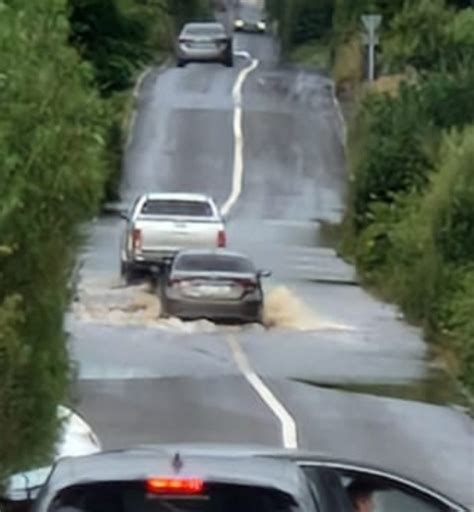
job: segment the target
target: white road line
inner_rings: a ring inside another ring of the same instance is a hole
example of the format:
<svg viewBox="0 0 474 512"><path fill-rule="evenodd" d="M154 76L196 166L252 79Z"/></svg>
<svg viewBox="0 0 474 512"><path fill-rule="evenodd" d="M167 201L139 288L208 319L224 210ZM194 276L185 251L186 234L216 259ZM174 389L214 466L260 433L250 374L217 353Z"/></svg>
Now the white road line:
<svg viewBox="0 0 474 512"><path fill-rule="evenodd" d="M221 208L221 214L227 215L238 199L241 193L244 166L243 165L243 158L244 142L242 126L242 90L244 82L250 73L256 69L259 64L258 59L253 59L249 66L248 66L241 71L234 85L232 93L234 104L234 117L233 121L234 141L234 153L233 176L231 193Z"/></svg>
<svg viewBox="0 0 474 512"><path fill-rule="evenodd" d="M289 449L294 449L298 448L297 428L295 420L293 418L263 381L254 371L250 365L248 359L236 337L231 335L227 339L235 361L239 369L245 378L264 402L281 422L283 446Z"/></svg>

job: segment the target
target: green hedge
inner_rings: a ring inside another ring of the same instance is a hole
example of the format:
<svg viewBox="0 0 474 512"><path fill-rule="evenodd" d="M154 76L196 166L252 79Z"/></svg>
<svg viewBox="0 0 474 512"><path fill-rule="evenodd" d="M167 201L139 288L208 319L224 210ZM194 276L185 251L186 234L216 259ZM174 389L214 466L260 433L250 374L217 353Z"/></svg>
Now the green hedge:
<svg viewBox="0 0 474 512"><path fill-rule="evenodd" d="M105 163L105 148L108 125L108 110L91 85L92 71L67 44L69 28L64 3L59 0L17 0L9 3L0 2L0 101L2 108L0 119L0 206L0 363L0 474L46 456L55 432L55 405L65 397L68 375L68 366L63 327L63 315L68 299L67 282L77 244L77 225L94 212L101 196L108 169Z"/></svg>
<svg viewBox="0 0 474 512"><path fill-rule="evenodd" d="M0 159L0 320L0 478L10 472L35 464L42 464L48 459L57 430L56 405L68 398L69 365L63 319L70 297L69 282L79 244L79 226L96 213L104 196L113 197L117 194L123 135L122 122L129 89L140 69L160 52L169 48L177 15L185 17L204 11L208 0L179 1L159 0L0 0Z"/></svg>
<svg viewBox="0 0 474 512"><path fill-rule="evenodd" d="M416 84L404 85L397 96L369 93L359 106L350 135L351 183L350 203L346 221L346 248L352 254L364 279L381 291L383 295L401 305L409 319L423 324L428 334L439 340L445 340L459 356L461 377L474 385L473 349L468 333L471 328L466 316L456 312L455 304L462 304L466 312L468 298L474 289L469 289L474 269L474 183L473 172L474 112L469 106L474 104L474 74L454 75L433 75Z"/></svg>

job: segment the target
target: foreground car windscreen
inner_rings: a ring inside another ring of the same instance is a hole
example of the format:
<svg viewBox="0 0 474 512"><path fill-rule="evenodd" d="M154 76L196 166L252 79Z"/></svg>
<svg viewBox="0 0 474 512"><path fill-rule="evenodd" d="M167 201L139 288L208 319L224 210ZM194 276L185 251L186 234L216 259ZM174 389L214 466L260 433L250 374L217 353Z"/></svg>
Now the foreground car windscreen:
<svg viewBox="0 0 474 512"><path fill-rule="evenodd" d="M189 487L181 485L173 489L167 488L175 485L168 478L166 481L152 480L145 482L117 482L79 485L65 489L58 495L49 508L48 512L59 512L67 507L70 512L72 507L78 511L89 512L277 512L289 512L298 510L292 497L279 491L246 486L217 484L210 484L197 480L189 480Z"/></svg>
<svg viewBox="0 0 474 512"><path fill-rule="evenodd" d="M140 213L144 215L177 216L204 217L209 217L213 215L212 209L209 203L202 201L167 200L147 200L143 206Z"/></svg>
<svg viewBox="0 0 474 512"><path fill-rule="evenodd" d="M190 271L207 272L255 273L255 268L251 262L245 258L222 255L183 255L178 258L175 263L174 270L192 272Z"/></svg>

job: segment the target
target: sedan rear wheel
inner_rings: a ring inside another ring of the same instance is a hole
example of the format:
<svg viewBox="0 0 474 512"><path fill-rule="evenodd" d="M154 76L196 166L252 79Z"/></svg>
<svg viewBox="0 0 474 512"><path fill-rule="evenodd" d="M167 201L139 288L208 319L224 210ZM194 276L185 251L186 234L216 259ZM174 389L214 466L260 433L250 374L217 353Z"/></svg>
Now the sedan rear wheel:
<svg viewBox="0 0 474 512"><path fill-rule="evenodd" d="M158 294L160 301L160 318L165 319L171 318L170 317L168 304L167 302L165 289L166 285L166 276L162 275L158 287Z"/></svg>

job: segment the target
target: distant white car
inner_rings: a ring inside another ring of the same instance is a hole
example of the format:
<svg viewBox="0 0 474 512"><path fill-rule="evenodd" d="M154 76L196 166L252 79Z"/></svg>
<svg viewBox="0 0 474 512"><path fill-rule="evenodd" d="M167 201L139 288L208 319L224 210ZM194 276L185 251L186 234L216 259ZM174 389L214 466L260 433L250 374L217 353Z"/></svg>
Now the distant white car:
<svg viewBox="0 0 474 512"><path fill-rule="evenodd" d="M55 447L55 451L54 462L64 457L73 457L97 453L102 450L100 441L90 426L76 413L64 406L59 406L57 410L58 419L61 421L61 432ZM5 490L2 494L1 499L5 502L22 503L27 503L34 499L49 476L53 465L50 465L30 470L12 475L7 479Z"/></svg>

